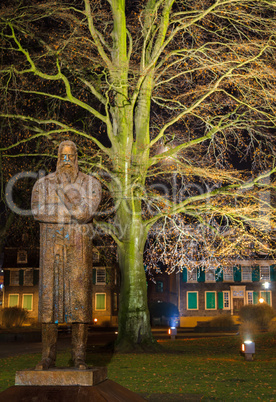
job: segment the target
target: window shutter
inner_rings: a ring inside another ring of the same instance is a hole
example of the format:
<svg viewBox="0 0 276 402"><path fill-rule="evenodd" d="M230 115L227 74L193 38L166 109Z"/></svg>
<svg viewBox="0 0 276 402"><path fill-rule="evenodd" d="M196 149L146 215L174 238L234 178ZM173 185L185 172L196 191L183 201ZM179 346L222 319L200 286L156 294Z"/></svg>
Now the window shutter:
<svg viewBox="0 0 276 402"><path fill-rule="evenodd" d="M215 309L216 305L215 298L215 292L206 292L206 308L209 309Z"/></svg>
<svg viewBox="0 0 276 402"><path fill-rule="evenodd" d="M10 284L10 270L5 270L4 273L4 286L9 286Z"/></svg>
<svg viewBox="0 0 276 402"><path fill-rule="evenodd" d="M204 268L202 268L200 267L198 271L198 282L205 282L205 272Z"/></svg>
<svg viewBox="0 0 276 402"><path fill-rule="evenodd" d="M39 282L39 271L38 269L34 269L33 274L33 285L37 285Z"/></svg>
<svg viewBox="0 0 276 402"><path fill-rule="evenodd" d="M111 270L112 269L108 268L106 270L106 284L110 284L111 282Z"/></svg>
<svg viewBox="0 0 276 402"><path fill-rule="evenodd" d="M270 280L272 281L276 281L276 270L275 265L271 265L270 268Z"/></svg>
<svg viewBox="0 0 276 402"><path fill-rule="evenodd" d="M19 285L22 286L24 282L24 270L22 269L20 270L19 271Z"/></svg>
<svg viewBox="0 0 276 402"><path fill-rule="evenodd" d="M96 283L96 270L97 269L93 268L93 273L92 276L93 274L92 278L94 279L92 279L94 286Z"/></svg>
<svg viewBox="0 0 276 402"><path fill-rule="evenodd" d="M257 292L253 292L253 304L258 304L259 298L259 293Z"/></svg>
<svg viewBox="0 0 276 402"><path fill-rule="evenodd" d="M223 309L223 292L218 292L218 309Z"/></svg>
<svg viewBox="0 0 276 402"><path fill-rule="evenodd" d="M183 282L187 282L187 268L184 267L182 273L182 280Z"/></svg>
<svg viewBox="0 0 276 402"><path fill-rule="evenodd" d="M237 282L241 282L241 270L240 266L235 267L233 268L234 274L234 281Z"/></svg>
<svg viewBox="0 0 276 402"><path fill-rule="evenodd" d="M257 282L260 281L260 273L259 266L254 266L252 269L252 280L253 282Z"/></svg>
<svg viewBox="0 0 276 402"><path fill-rule="evenodd" d="M197 306L197 293L195 292L191 293L190 291L188 294L188 309L195 309L199 308Z"/></svg>
<svg viewBox="0 0 276 402"><path fill-rule="evenodd" d="M215 275L216 281L216 282L220 282L223 281L223 269L221 268L217 268L216 271Z"/></svg>

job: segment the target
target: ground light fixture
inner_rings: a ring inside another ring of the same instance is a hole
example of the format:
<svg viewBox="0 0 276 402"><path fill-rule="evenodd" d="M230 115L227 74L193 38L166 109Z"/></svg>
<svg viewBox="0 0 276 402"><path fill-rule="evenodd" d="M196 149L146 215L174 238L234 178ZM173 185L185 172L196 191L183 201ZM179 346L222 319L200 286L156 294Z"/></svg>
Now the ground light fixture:
<svg viewBox="0 0 276 402"><path fill-rule="evenodd" d="M93 321L95 325L96 324L97 324L98 319L96 318L95 317Z"/></svg>
<svg viewBox="0 0 276 402"><path fill-rule="evenodd" d="M253 361L253 359L255 352L255 342L254 342L250 340L246 340L241 346L241 353L244 357L246 361Z"/></svg>
<svg viewBox="0 0 276 402"><path fill-rule="evenodd" d="M175 338L177 334L177 328L175 327L170 327L168 330L168 335L170 335L172 340L175 340Z"/></svg>

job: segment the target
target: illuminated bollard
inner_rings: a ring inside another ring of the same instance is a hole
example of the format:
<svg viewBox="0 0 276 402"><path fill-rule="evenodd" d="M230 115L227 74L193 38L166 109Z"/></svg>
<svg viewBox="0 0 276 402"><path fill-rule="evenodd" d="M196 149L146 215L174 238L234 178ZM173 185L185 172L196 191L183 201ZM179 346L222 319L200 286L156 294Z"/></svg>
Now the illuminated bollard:
<svg viewBox="0 0 276 402"><path fill-rule="evenodd" d="M171 337L172 340L175 340L175 336L177 335L177 329L176 327L172 327L168 329L168 333Z"/></svg>
<svg viewBox="0 0 276 402"><path fill-rule="evenodd" d="M247 341L244 342L241 347L241 353L244 357L246 361L251 361L253 360L253 356L255 353L255 342L247 340Z"/></svg>

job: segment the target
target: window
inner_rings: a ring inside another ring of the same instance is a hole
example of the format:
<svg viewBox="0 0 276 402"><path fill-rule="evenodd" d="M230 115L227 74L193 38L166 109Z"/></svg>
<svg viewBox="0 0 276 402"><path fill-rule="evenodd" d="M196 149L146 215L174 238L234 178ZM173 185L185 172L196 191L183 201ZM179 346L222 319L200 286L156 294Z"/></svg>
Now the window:
<svg viewBox="0 0 276 402"><path fill-rule="evenodd" d="M93 262L99 262L100 258L100 255L98 250L94 248L92 251L92 258Z"/></svg>
<svg viewBox="0 0 276 402"><path fill-rule="evenodd" d="M19 294L10 294L9 297L8 306L11 307L19 306Z"/></svg>
<svg viewBox="0 0 276 402"><path fill-rule="evenodd" d="M197 280L197 269L195 268L191 270L187 269L187 281L190 282L196 282Z"/></svg>
<svg viewBox="0 0 276 402"><path fill-rule="evenodd" d="M268 266L260 266L260 280L263 281L270 281L270 267Z"/></svg>
<svg viewBox="0 0 276 402"><path fill-rule="evenodd" d="M24 272L24 285L27 286L32 286L33 284L33 269L25 269Z"/></svg>
<svg viewBox="0 0 276 402"><path fill-rule="evenodd" d="M226 281L233 281L234 277L233 279L233 267L225 267L223 273L223 280Z"/></svg>
<svg viewBox="0 0 276 402"><path fill-rule="evenodd" d="M96 271L96 284L106 284L106 269L104 268L97 268Z"/></svg>
<svg viewBox="0 0 276 402"><path fill-rule="evenodd" d="M251 304L250 305L254 304L253 301L253 291L249 291L245 292L247 293L247 304Z"/></svg>
<svg viewBox="0 0 276 402"><path fill-rule="evenodd" d="M95 296L95 310L105 310L106 308L106 294L104 293L96 293Z"/></svg>
<svg viewBox="0 0 276 402"><path fill-rule="evenodd" d="M19 270L10 270L10 284L11 286L18 285L19 285Z"/></svg>
<svg viewBox="0 0 276 402"><path fill-rule="evenodd" d="M117 293L114 293L114 304L113 302L114 311L117 311L118 309L118 297Z"/></svg>
<svg viewBox="0 0 276 402"><path fill-rule="evenodd" d="M23 308L29 310L27 311L32 311L33 309L33 295L31 294L23 294L22 307Z"/></svg>
<svg viewBox="0 0 276 402"><path fill-rule="evenodd" d="M159 293L163 293L163 281L159 281L161 280L157 281L156 282L156 292Z"/></svg>
<svg viewBox="0 0 276 402"><path fill-rule="evenodd" d="M261 291L260 294L261 298L263 298L266 303L271 306L272 306L271 299L271 291Z"/></svg>
<svg viewBox="0 0 276 402"><path fill-rule="evenodd" d="M190 310L197 310L198 308L198 292L187 292L187 309Z"/></svg>
<svg viewBox="0 0 276 402"><path fill-rule="evenodd" d="M230 292L228 291L223 291L223 309L230 309Z"/></svg>
<svg viewBox="0 0 276 402"><path fill-rule="evenodd" d="M217 308L216 305L216 292L212 291L206 291L205 294L205 309L208 310L213 310Z"/></svg>
<svg viewBox="0 0 276 402"><path fill-rule="evenodd" d="M27 263L27 251L25 250L18 250L17 255L17 263Z"/></svg>
<svg viewBox="0 0 276 402"><path fill-rule="evenodd" d="M213 269L209 269L207 272L206 270L205 277L206 282L215 282L215 270Z"/></svg>
<svg viewBox="0 0 276 402"><path fill-rule="evenodd" d="M250 267L242 267L242 281L252 281L252 268Z"/></svg>

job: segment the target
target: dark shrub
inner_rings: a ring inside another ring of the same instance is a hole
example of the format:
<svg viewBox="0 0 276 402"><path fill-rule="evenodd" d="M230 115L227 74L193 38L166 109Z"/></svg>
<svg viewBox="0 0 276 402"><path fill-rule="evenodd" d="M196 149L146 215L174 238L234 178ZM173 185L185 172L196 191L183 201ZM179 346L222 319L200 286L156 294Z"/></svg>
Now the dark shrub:
<svg viewBox="0 0 276 402"><path fill-rule="evenodd" d="M234 322L231 316L229 315L223 314L225 315L218 316L209 321L209 326L215 328L230 328L234 326Z"/></svg>
<svg viewBox="0 0 276 402"><path fill-rule="evenodd" d="M256 305L246 305L241 308L239 314L240 321L243 323L248 322L250 322L256 325L261 329L267 329L270 322L273 318L275 316L275 312L274 309L267 304L265 303L260 303Z"/></svg>
<svg viewBox="0 0 276 402"><path fill-rule="evenodd" d="M2 323L3 327L8 328L22 326L22 325L26 320L28 316L28 311L19 307L8 307L3 309L2 316Z"/></svg>

